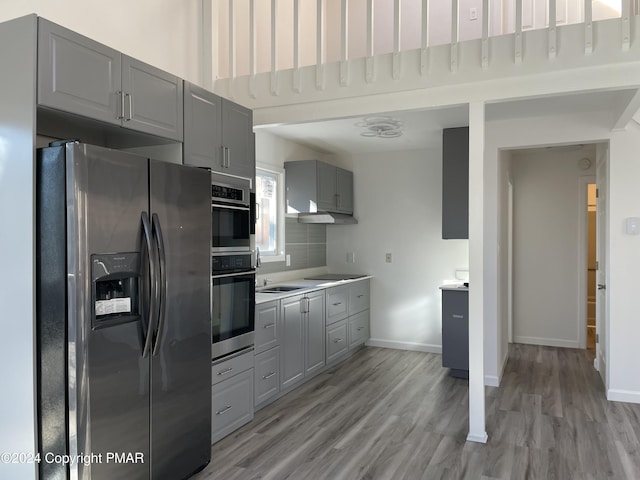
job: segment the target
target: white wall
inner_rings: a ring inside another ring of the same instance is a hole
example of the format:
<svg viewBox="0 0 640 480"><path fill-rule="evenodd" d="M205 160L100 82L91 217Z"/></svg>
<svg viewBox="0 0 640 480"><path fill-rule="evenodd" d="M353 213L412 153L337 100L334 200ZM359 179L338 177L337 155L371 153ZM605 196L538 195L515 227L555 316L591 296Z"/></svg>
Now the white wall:
<svg viewBox="0 0 640 480"><path fill-rule="evenodd" d="M485 329L485 346L489 338L496 342L494 347L496 352L494 359L489 350L485 349L485 365L490 358L493 362L497 361L497 375L493 372L491 385L498 385L507 359L508 347L509 293L510 288L509 267L509 229L510 225L509 218L509 182L513 183L512 166L512 155L510 151L502 150L498 152L498 202L497 206L498 240L499 263L497 272L498 278L497 301L498 314L496 320L496 328ZM491 335L495 336L494 340Z"/></svg>
<svg viewBox="0 0 640 480"><path fill-rule="evenodd" d="M256 162L273 166L284 170L284 162L289 161L298 160L321 159L325 154L300 144L269 133L263 130L258 129L255 133L256 155Z"/></svg>
<svg viewBox="0 0 640 480"><path fill-rule="evenodd" d="M81 0L1 0L0 21L34 13L131 56L195 83L201 84L201 37L202 31L201 6L202 0L113 0L101 2L89 2Z"/></svg>
<svg viewBox="0 0 640 480"><path fill-rule="evenodd" d="M350 273L366 273L374 276L371 282L371 344L396 348L439 352L441 348L441 293L438 288L444 281L454 279L456 268L468 267L468 240L441 240L441 195L442 169L441 146L428 150L353 155L342 164L351 166L354 173L354 214L360 223L355 225L329 226L327 230L328 252L328 266L331 271ZM346 252L355 252L356 263L346 263ZM392 263L385 263L385 253L392 253Z"/></svg>
<svg viewBox="0 0 640 480"><path fill-rule="evenodd" d="M584 305L586 284L581 284L580 280L586 267L586 252L577 247L584 242L586 234L586 185L580 183L580 177L595 175L595 145L588 145L577 151L557 151L542 149L513 151L512 164L514 192L514 275L513 334L514 342L575 348L580 348L584 341L585 319ZM591 167L584 171L577 163L583 158L591 160Z"/></svg>

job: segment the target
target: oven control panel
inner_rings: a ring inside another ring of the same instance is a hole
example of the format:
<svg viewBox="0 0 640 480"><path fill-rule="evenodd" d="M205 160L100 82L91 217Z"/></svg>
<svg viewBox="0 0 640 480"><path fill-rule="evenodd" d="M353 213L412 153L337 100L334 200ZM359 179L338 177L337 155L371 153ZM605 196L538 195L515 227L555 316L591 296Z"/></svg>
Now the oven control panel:
<svg viewBox="0 0 640 480"><path fill-rule="evenodd" d="M226 272L234 272L251 270L253 269L252 262L252 254L232 254L230 255L216 255L212 257L212 271L214 275Z"/></svg>

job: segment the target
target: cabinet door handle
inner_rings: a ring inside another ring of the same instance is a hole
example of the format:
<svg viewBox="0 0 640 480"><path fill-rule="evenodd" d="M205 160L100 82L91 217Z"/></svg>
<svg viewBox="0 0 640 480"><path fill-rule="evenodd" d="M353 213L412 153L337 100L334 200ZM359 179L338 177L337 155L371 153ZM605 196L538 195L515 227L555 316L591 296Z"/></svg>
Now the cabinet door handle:
<svg viewBox="0 0 640 480"><path fill-rule="evenodd" d="M216 412L216 415L222 415L229 411L232 407L231 405L227 405L223 410L219 411Z"/></svg>
<svg viewBox="0 0 640 480"><path fill-rule="evenodd" d="M452 317L458 319L464 319L464 315L454 314L452 314Z"/></svg>
<svg viewBox="0 0 640 480"><path fill-rule="evenodd" d="M271 378L272 377L276 374L276 372L272 372L268 374L262 377L262 378L266 380L267 379Z"/></svg>
<svg viewBox="0 0 640 480"><path fill-rule="evenodd" d="M338 303L333 303L333 306L338 306L342 304L342 302L336 302Z"/></svg>
<svg viewBox="0 0 640 480"><path fill-rule="evenodd" d="M220 148L220 156L221 154L220 161L220 165L223 169L225 166L225 157L226 159L225 147L221 145Z"/></svg>
<svg viewBox="0 0 640 480"><path fill-rule="evenodd" d="M217 375L224 375L231 372L233 369L233 367L230 367L226 369L218 372Z"/></svg>
<svg viewBox="0 0 640 480"><path fill-rule="evenodd" d="M357 295L357 298L361 298L365 296L364 294L359 294L361 295Z"/></svg>
<svg viewBox="0 0 640 480"><path fill-rule="evenodd" d="M264 325L263 329L264 327L264 329L271 328L275 326L275 323L272 323Z"/></svg>
<svg viewBox="0 0 640 480"><path fill-rule="evenodd" d="M117 119L124 119L125 104L124 93L123 91L116 91L117 95L119 95L120 99L120 110Z"/></svg>
<svg viewBox="0 0 640 480"><path fill-rule="evenodd" d="M357 331L360 331L364 329L366 327L359 327L358 326Z"/></svg>
<svg viewBox="0 0 640 480"><path fill-rule="evenodd" d="M128 112L128 117L125 118L125 121L130 121L132 118L132 99L130 94L126 93L125 94L125 100L128 100L128 107L129 105Z"/></svg>
<svg viewBox="0 0 640 480"><path fill-rule="evenodd" d="M344 340L341 338L336 338L338 339L334 339L333 342L336 343L342 342Z"/></svg>
<svg viewBox="0 0 640 480"><path fill-rule="evenodd" d="M226 168L229 168L230 166L230 148L227 147L227 155L226 164Z"/></svg>

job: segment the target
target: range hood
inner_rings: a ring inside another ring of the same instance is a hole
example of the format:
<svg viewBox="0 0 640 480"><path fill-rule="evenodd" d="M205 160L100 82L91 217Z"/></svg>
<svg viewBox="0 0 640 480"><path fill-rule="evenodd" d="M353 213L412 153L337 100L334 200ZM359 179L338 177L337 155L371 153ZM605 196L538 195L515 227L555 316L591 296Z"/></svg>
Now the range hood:
<svg viewBox="0 0 640 480"><path fill-rule="evenodd" d="M320 212L316 213L302 213L298 214L298 223L332 224L358 224L357 220L351 215L328 212Z"/></svg>

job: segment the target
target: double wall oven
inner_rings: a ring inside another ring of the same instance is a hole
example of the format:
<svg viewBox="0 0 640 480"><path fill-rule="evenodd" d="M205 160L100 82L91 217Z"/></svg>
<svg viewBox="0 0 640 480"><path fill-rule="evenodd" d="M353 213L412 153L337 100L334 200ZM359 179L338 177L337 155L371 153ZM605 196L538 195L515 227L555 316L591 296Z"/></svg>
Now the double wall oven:
<svg viewBox="0 0 640 480"><path fill-rule="evenodd" d="M251 239L250 180L212 173L212 325L212 357L217 358L253 345L254 341L255 287L255 268L253 264L251 248Z"/></svg>

